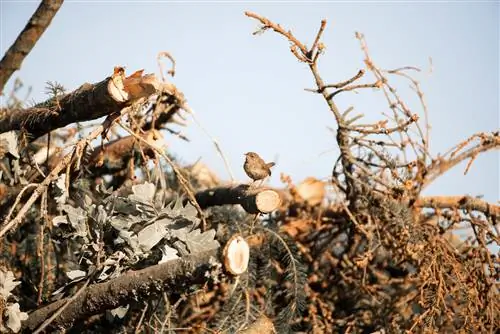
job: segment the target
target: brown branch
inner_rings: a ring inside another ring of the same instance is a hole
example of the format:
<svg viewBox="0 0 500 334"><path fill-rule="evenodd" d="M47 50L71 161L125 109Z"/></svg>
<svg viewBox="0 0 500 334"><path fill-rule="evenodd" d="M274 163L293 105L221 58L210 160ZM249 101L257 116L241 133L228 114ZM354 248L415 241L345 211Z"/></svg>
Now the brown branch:
<svg viewBox="0 0 500 334"><path fill-rule="evenodd" d="M374 83L370 84L363 84L348 86L337 90L329 95L328 98L331 99L337 95L342 92L352 91L357 89L370 88L380 88L382 85L382 81L379 80Z"/></svg>
<svg viewBox="0 0 500 334"><path fill-rule="evenodd" d="M164 129L184 140L189 141L185 136L180 133L166 127L167 123L176 123L182 126L186 124L180 124L179 120L175 118L176 116L180 118L181 122L185 120L181 113L181 109L190 114L190 110L186 104L186 100L183 93L174 86L165 83L164 86L160 91L156 99L151 108L152 112L151 120L146 123L144 119L140 124L140 127L145 131L153 129L159 130ZM165 80L163 76L161 80Z"/></svg>
<svg viewBox="0 0 500 334"><path fill-rule="evenodd" d="M500 132L495 132L491 134L481 134L481 142L478 144L458 154L459 148L452 153L450 159L440 158L432 162L430 166L426 167L426 175L422 182L422 189L433 181L438 177L465 160L470 159L475 159L478 154L495 149L500 149ZM478 136L477 134L472 137Z"/></svg>
<svg viewBox="0 0 500 334"><path fill-rule="evenodd" d="M323 33L325 29L327 21L324 18L321 22L320 28L315 39L313 44L309 52L308 59L312 59L313 63L316 63L318 59L320 54L321 54L324 47L322 43L320 43L320 40Z"/></svg>
<svg viewBox="0 0 500 334"><path fill-rule="evenodd" d="M420 197L415 203L415 206L420 207L434 208L445 209L455 209L457 208L467 210L479 211L483 213L488 216L492 216L500 219L500 206L488 202L478 198L474 198L470 196L428 196L424 197Z"/></svg>
<svg viewBox="0 0 500 334"><path fill-rule="evenodd" d="M10 48L9 48L0 62L0 93L1 95L5 85L14 72L20 68L24 59L30 52L41 36L50 24L53 18L61 7L63 0L43 0L24 28Z"/></svg>
<svg viewBox="0 0 500 334"><path fill-rule="evenodd" d="M171 54L165 51L163 52L159 52L157 56L157 62L160 69L160 73L163 81L165 82L166 81L163 72L164 74L164 70L163 66L161 62L161 58L163 57L167 58L171 61L172 65L171 69L167 71L167 74L172 76L173 78L175 75L175 68L176 64L175 60Z"/></svg>
<svg viewBox="0 0 500 334"><path fill-rule="evenodd" d="M267 188L253 188L246 184L242 184L234 187L222 187L209 189L198 193L195 196L201 208L206 208L212 206L226 205L230 204L232 205L239 204L249 213L268 213L277 209L281 203L281 196L277 191Z"/></svg>
<svg viewBox="0 0 500 334"><path fill-rule="evenodd" d="M126 106L141 98L146 97L156 92L163 85L152 75L142 76L142 71L138 71L126 78L122 68L116 67L113 75L95 84L86 83L74 91L59 98L53 98L28 109L0 110L4 115L0 120L0 133L16 130L22 130L33 140L53 130L72 123L86 121L117 113Z"/></svg>
<svg viewBox="0 0 500 334"><path fill-rule="evenodd" d="M299 48L302 54L302 56L308 58L309 53L305 45L295 38L291 32L284 29L278 24L276 24L266 18L262 17L257 14L252 12L246 11L245 14L247 16L256 19L262 23L265 29L271 29L287 38L291 43ZM303 58L299 60L304 61ZM325 23L326 25L326 20ZM306 59L309 60L311 59Z"/></svg>
<svg viewBox="0 0 500 334"><path fill-rule="evenodd" d="M309 59L308 64L313 75L317 88L321 93L330 110L333 114L339 127L337 133L336 139L340 149L341 155L341 160L344 171L348 174L352 171L355 160L350 149L349 130L345 129L346 124L345 120L338 107L326 90L322 90L326 85L320 75L317 67L317 63ZM265 28L270 28L287 38L292 44L292 51L294 46L300 49L304 57L308 57L308 52L304 45L294 37L291 31L286 31L279 25L272 22L268 19L251 12L245 12L246 15L259 21L263 24ZM347 185L346 189L348 198L351 199L354 193L354 185L356 180L347 175ZM302 59L296 55L299 60Z"/></svg>
<svg viewBox="0 0 500 334"><path fill-rule="evenodd" d="M374 125L369 125L372 127L377 127L380 129L369 130L371 129L363 129L363 128L359 126L349 127L345 127L347 130L357 132L364 134L390 134L396 132L404 131L404 129L408 127L411 124L417 121L418 121L418 115L414 114L411 118L395 127L391 128L385 128L380 126Z"/></svg>
<svg viewBox="0 0 500 334"><path fill-rule="evenodd" d="M321 93L324 89L329 88L333 88L337 89L342 88L348 85L361 78L365 73L366 72L362 69L360 69L356 75L349 79L335 84L328 84L324 86L320 89L319 88L318 93Z"/></svg>
<svg viewBox="0 0 500 334"><path fill-rule="evenodd" d="M194 284L200 284L207 281L206 273L210 268L210 258L218 256L218 248L201 253L195 254L137 271L132 271L107 282L88 286L80 295L71 302L51 324L52 328L62 327L69 328L77 321L92 316L128 303L129 301L156 293L166 289L180 293ZM55 312L66 304L68 297L38 309L30 314L28 320L23 323L23 330L31 332L39 326Z"/></svg>

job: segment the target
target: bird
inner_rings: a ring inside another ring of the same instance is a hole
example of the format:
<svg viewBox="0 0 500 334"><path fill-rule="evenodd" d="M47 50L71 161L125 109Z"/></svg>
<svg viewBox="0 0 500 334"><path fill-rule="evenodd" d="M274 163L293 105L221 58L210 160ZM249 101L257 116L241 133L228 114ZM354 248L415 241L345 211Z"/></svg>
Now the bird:
<svg viewBox="0 0 500 334"><path fill-rule="evenodd" d="M262 180L271 175L271 171L270 168L276 164L273 162L266 163L257 153L253 152L245 153L246 158L243 167L246 173L254 182L260 180Z"/></svg>

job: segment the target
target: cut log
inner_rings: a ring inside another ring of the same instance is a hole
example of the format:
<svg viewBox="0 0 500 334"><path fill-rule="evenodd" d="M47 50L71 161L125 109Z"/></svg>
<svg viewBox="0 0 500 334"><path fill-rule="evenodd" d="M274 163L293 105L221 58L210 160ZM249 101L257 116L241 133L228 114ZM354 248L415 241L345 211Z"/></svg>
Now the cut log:
<svg viewBox="0 0 500 334"><path fill-rule="evenodd" d="M261 315L256 321L247 328L240 332L242 334L269 334L276 333L273 323L269 318L264 315Z"/></svg>
<svg viewBox="0 0 500 334"><path fill-rule="evenodd" d="M248 244L243 237L239 235L235 235L230 238L225 247L223 251L223 256L225 269L229 272L234 275L240 275L248 269L248 265L250 256L250 249Z"/></svg>
<svg viewBox="0 0 500 334"><path fill-rule="evenodd" d="M239 204L249 213L253 214L258 213L269 213L277 209L281 203L281 197L277 191L269 188L253 188L245 184L232 187L221 187L209 189L196 194L196 199L202 209L212 206L216 206L232 204Z"/></svg>
<svg viewBox="0 0 500 334"><path fill-rule="evenodd" d="M297 199L298 200L302 201L311 206L315 206L321 204L324 199L326 191L325 188L325 183L313 177L308 177L303 181L296 187Z"/></svg>

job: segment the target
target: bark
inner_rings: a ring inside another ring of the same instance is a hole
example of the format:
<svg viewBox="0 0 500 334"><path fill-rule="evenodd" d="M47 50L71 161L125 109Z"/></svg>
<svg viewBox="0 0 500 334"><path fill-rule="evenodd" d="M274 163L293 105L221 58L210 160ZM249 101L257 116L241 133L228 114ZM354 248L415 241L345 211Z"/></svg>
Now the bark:
<svg viewBox="0 0 500 334"><path fill-rule="evenodd" d="M500 219L500 206L493 204L478 198L474 198L470 196L426 196L418 199L415 204L418 207L425 207L445 209L449 209L456 208L477 211L483 212L484 214Z"/></svg>
<svg viewBox="0 0 500 334"><path fill-rule="evenodd" d="M10 110L1 109L0 128L0 133L15 130L22 130L31 141L56 129L72 123L87 121L110 115L118 115L123 108L130 105L138 99L154 94L163 85L152 75L142 75L142 70L134 73L130 77L125 77L123 68L116 67L113 75L95 84L86 83L74 91L59 97L52 98L31 108ZM163 89L169 89L172 85L165 84Z"/></svg>
<svg viewBox="0 0 500 334"><path fill-rule="evenodd" d="M51 22L53 18L62 5L63 0L43 0L25 27L11 47L9 48L0 62L0 94L1 94L6 83L15 71L19 70L24 59L32 49Z"/></svg>
<svg viewBox="0 0 500 334"><path fill-rule="evenodd" d="M137 271L129 272L117 278L104 283L88 286L76 299L72 301L50 325L52 329L59 327L68 329L77 321L126 304L131 301L154 294L166 289L178 293L190 288L194 284L201 284L207 281L206 272L210 269L209 258L218 256L218 248L209 251L192 255ZM32 332L55 312L66 304L68 297L43 307L31 313L28 319L23 324L23 332L27 333Z"/></svg>
<svg viewBox="0 0 500 334"><path fill-rule="evenodd" d="M215 206L231 204L239 204L249 213L253 214L258 213L268 213L277 209L281 203L281 198L278 192L275 190L267 188L252 188L251 186L244 184L232 187L220 187L210 189L197 193L195 197L202 209L212 206Z"/></svg>
<svg viewBox="0 0 500 334"><path fill-rule="evenodd" d="M117 113L127 104L114 98L109 90L110 83L113 78L109 77L99 83L93 84L86 83L75 91L62 97L60 101L49 100L45 103L26 109L10 110L0 121L0 133L15 130L21 130L25 133L31 141L53 130L75 122L81 122L99 118L113 113Z"/></svg>

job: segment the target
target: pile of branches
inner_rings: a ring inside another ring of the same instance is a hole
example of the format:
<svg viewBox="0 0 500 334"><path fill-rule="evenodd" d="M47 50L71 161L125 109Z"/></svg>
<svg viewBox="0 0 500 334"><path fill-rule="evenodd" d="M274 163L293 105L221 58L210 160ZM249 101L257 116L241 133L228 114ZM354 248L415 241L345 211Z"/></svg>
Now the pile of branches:
<svg viewBox="0 0 500 334"><path fill-rule="evenodd" d="M323 98L337 125L334 133L341 152L327 181L310 177L298 183L282 173L283 189L224 182L202 163L182 167L164 144L165 133L188 140L176 127L186 125L185 118L192 113L181 91L162 75L162 79L138 71L126 77L123 67L116 67L109 77L67 93L61 85L51 83L49 100L27 108L12 97L0 115L0 214L2 218L0 226L0 330L8 332L102 332L270 333L305 332L311 333L438 332L494 332L500 325L499 262L493 251L499 247L500 206L469 196L423 196L421 192L440 176L463 161L469 161L466 172L479 154L500 147L500 133L476 133L444 154L434 157L430 152L427 106L412 66L384 71L372 61L363 34L356 33L367 65L352 77L337 83L325 83L317 66L326 48L321 39L327 23L323 21L310 49L285 28L253 12L245 15L260 22L262 31L271 30L288 40L292 54L310 69L316 87L307 90ZM335 98L346 93L374 90L384 95L390 115L376 123L362 124L363 115L353 107L342 110ZM398 80L407 80L419 98L422 116L412 110L396 91ZM171 76L175 73L173 58L167 53L159 54L172 60ZM82 123L104 117L101 123ZM466 229L465 237L457 234L457 229Z"/></svg>

